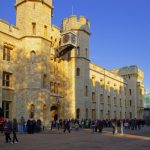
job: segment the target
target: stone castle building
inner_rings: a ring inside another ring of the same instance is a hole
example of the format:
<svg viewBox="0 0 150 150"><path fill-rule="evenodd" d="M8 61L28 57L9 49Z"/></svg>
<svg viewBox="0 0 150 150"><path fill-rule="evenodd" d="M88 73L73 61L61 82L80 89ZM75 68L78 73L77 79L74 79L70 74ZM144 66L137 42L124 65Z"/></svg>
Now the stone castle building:
<svg viewBox="0 0 150 150"><path fill-rule="evenodd" d="M70 118L107 119L111 119L115 118L119 119L130 118L142 118L143 114L143 99L144 89L142 81L143 81L143 74L142 70L135 66L125 67L119 69L109 70L103 68L91 62L89 58L89 53L90 23L86 18L82 16L79 18L72 16L63 20L61 30L56 26L51 24L52 13L53 11L52 0L16 0L15 9L16 7L16 26L10 25L5 20L0 20L0 101L0 107L2 107L4 112L4 117L11 119L15 117L17 119L24 115L25 119L31 118L40 119L46 124L53 118Z"/></svg>

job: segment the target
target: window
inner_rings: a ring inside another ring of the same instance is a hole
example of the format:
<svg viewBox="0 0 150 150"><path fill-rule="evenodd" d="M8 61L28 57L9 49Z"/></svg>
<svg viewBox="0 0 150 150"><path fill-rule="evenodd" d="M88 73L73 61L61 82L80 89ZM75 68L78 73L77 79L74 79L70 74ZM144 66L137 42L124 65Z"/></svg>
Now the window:
<svg viewBox="0 0 150 150"><path fill-rule="evenodd" d="M11 87L11 82L10 84L11 77L11 73L5 72L3 72L3 86L10 87Z"/></svg>
<svg viewBox="0 0 150 150"><path fill-rule="evenodd" d="M95 76L92 76L92 83L94 87L96 85L96 81Z"/></svg>
<svg viewBox="0 0 150 150"><path fill-rule="evenodd" d="M12 49L6 46L4 46L3 51L3 60L10 61L10 54Z"/></svg>
<svg viewBox="0 0 150 150"><path fill-rule="evenodd" d="M100 102L103 103L104 103L104 98L102 93L100 96Z"/></svg>
<svg viewBox="0 0 150 150"><path fill-rule="evenodd" d="M130 99L130 106L132 106L132 101Z"/></svg>
<svg viewBox="0 0 150 150"><path fill-rule="evenodd" d="M47 27L48 26L44 25L44 36L47 36Z"/></svg>
<svg viewBox="0 0 150 150"><path fill-rule="evenodd" d="M46 88L47 79L47 75L45 73L43 76L43 88Z"/></svg>
<svg viewBox="0 0 150 150"><path fill-rule="evenodd" d="M76 76L80 76L80 68L76 68Z"/></svg>
<svg viewBox="0 0 150 150"><path fill-rule="evenodd" d="M131 89L129 89L129 93L131 96L132 92Z"/></svg>
<svg viewBox="0 0 150 150"><path fill-rule="evenodd" d="M103 110L100 111L100 117L102 121L103 118Z"/></svg>
<svg viewBox="0 0 150 150"><path fill-rule="evenodd" d="M43 104L43 121L47 120L46 119L46 116L47 108L46 104Z"/></svg>
<svg viewBox="0 0 150 150"><path fill-rule="evenodd" d="M108 98L108 104L111 104L110 97L109 95Z"/></svg>
<svg viewBox="0 0 150 150"><path fill-rule="evenodd" d="M120 95L122 92L122 87L120 85L119 89Z"/></svg>
<svg viewBox="0 0 150 150"><path fill-rule="evenodd" d="M58 89L57 91L58 87L57 89L57 83L54 83L54 93L57 93Z"/></svg>
<svg viewBox="0 0 150 150"><path fill-rule="evenodd" d="M31 51L31 60L32 64L35 63L36 55L35 51Z"/></svg>
<svg viewBox="0 0 150 150"><path fill-rule="evenodd" d="M107 85L107 89L110 93L110 82L108 81Z"/></svg>
<svg viewBox="0 0 150 150"><path fill-rule="evenodd" d="M29 116L30 118L34 118L35 108L34 104L32 104L30 105Z"/></svg>
<svg viewBox="0 0 150 150"><path fill-rule="evenodd" d="M92 102L95 102L95 92L92 92Z"/></svg>
<svg viewBox="0 0 150 150"><path fill-rule="evenodd" d="M9 113L10 115L10 102L4 101L2 103L2 109L4 113L4 118L10 118Z"/></svg>
<svg viewBox="0 0 150 150"><path fill-rule="evenodd" d="M88 86L85 86L85 96L88 96Z"/></svg>
<svg viewBox="0 0 150 150"><path fill-rule="evenodd" d="M36 23L32 23L32 34L35 35L36 35Z"/></svg>
<svg viewBox="0 0 150 150"><path fill-rule="evenodd" d="M85 48L85 56L88 57L88 50L89 49Z"/></svg>
<svg viewBox="0 0 150 150"><path fill-rule="evenodd" d="M120 98L120 108L122 105L122 100Z"/></svg>

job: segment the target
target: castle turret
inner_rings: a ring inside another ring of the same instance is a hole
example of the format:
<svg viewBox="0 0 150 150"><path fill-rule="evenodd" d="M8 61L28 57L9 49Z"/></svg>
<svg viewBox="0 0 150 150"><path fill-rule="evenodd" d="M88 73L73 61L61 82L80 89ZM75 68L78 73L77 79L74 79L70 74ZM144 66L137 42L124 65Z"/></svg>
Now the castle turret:
<svg viewBox="0 0 150 150"><path fill-rule="evenodd" d="M16 5L15 3L16 11L16 26L22 31L24 35L31 36L45 36L45 37L49 34L51 25L51 19L53 7L52 4L52 0L16 0Z"/></svg>
<svg viewBox="0 0 150 150"><path fill-rule="evenodd" d="M71 51L71 55L72 61L69 61L69 65L68 66L70 73L72 79L71 84L73 87L72 96L75 101L75 104L72 104L73 107L75 105L74 109L76 110L76 118L86 118L86 116L85 111L79 111L82 110L86 110L87 106L87 101L89 98L89 96L85 96L83 91L84 91L85 87L88 91L89 85L89 46L90 30L90 26L89 22L84 16L80 16L78 20L77 16L72 16L68 18L65 18L62 23L62 32L72 31L76 33L78 41L77 44L77 48L76 48Z"/></svg>
<svg viewBox="0 0 150 150"><path fill-rule="evenodd" d="M80 16L79 20L77 17L78 16L72 16L68 18L65 18L62 23L62 29L63 31L67 31L70 30L75 32L76 34L77 32L78 38L78 48L76 50L75 57L83 57L87 59L89 59L89 45L90 29L90 24L88 20L84 16Z"/></svg>

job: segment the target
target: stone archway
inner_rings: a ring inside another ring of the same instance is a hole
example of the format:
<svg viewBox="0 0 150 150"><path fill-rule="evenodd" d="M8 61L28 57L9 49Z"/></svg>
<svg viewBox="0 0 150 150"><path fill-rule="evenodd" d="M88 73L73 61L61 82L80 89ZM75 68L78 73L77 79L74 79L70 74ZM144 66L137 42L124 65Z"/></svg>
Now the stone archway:
<svg viewBox="0 0 150 150"><path fill-rule="evenodd" d="M54 105L52 107L51 105L50 111L51 115L50 113L51 119L52 120L57 120L58 118L58 107Z"/></svg>

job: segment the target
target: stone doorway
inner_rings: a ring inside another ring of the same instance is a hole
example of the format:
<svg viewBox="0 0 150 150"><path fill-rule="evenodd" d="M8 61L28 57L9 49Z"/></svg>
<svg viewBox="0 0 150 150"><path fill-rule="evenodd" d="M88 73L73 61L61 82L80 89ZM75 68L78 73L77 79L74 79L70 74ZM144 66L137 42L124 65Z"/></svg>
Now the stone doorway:
<svg viewBox="0 0 150 150"><path fill-rule="evenodd" d="M58 118L58 107L56 106L52 106L50 110L51 121L52 120L57 120Z"/></svg>

